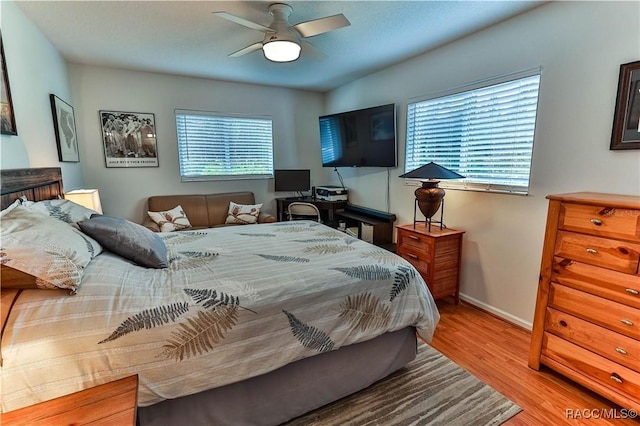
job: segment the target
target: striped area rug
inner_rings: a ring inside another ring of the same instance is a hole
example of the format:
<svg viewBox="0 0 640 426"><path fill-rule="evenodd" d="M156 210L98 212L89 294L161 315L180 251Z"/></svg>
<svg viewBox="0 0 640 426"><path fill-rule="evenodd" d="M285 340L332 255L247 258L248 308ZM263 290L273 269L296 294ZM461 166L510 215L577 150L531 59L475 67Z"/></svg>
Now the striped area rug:
<svg viewBox="0 0 640 426"><path fill-rule="evenodd" d="M286 426L372 425L389 426L421 425L448 426L470 426L499 425L521 411L521 408L431 347L420 343L417 358L402 369L362 391L288 422Z"/></svg>

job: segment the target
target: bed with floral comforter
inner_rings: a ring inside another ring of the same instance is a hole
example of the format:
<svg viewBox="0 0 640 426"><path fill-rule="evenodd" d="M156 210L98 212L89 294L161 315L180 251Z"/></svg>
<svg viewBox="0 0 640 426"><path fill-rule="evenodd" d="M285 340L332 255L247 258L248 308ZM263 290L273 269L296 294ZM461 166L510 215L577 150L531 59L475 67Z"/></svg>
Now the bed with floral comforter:
<svg viewBox="0 0 640 426"><path fill-rule="evenodd" d="M24 291L13 306L2 340L2 411L9 411L133 374L139 374L139 405L144 406L236 382L272 371L297 360L371 339L388 332L414 326L423 339L430 341L439 317L436 306L422 278L410 264L394 254L316 222L296 221L159 234L167 247L170 267L163 269L143 268L107 251L97 256L86 266L79 291L73 296L61 291Z"/></svg>

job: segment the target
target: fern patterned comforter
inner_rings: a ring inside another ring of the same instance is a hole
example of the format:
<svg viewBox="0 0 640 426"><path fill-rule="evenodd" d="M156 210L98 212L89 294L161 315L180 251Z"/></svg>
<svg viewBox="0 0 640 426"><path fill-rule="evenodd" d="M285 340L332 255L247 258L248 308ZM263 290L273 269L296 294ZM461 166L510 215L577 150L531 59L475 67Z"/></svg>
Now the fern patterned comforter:
<svg viewBox="0 0 640 426"><path fill-rule="evenodd" d="M430 340L440 316L424 282L411 265L396 255L315 222L297 221L158 234L165 240L170 258L170 267L161 270L141 268L112 253L103 252L86 267L79 291L74 297L56 290L25 290L16 302L2 341L2 410L7 411L83 389L135 373L139 374L139 405L144 406L235 382L271 371L294 361L375 337L386 332L413 325L424 339Z"/></svg>

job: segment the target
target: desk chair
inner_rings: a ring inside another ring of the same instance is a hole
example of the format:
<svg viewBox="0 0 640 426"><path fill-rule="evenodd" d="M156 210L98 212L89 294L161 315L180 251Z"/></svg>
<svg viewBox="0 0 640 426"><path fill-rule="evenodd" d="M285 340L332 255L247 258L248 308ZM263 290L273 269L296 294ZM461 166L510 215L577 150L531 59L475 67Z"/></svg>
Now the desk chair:
<svg viewBox="0 0 640 426"><path fill-rule="evenodd" d="M289 220L304 219L308 219L315 220L321 223L321 218L319 210L314 204L302 202L294 202L289 204L288 208L288 212Z"/></svg>

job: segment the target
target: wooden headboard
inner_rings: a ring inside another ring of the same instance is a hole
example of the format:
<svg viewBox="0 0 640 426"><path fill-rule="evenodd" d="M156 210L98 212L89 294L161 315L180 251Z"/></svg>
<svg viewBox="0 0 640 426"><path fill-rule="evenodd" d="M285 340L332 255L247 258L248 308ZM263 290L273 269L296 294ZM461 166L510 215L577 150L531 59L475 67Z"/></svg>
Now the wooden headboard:
<svg viewBox="0 0 640 426"><path fill-rule="evenodd" d="M14 200L24 195L31 201L39 201L58 198L58 196L63 197L64 193L61 171L60 167L54 167L50 168L8 169L0 171L0 187L1 191L0 208L3 209L10 205Z"/></svg>
<svg viewBox="0 0 640 426"><path fill-rule="evenodd" d="M1 210L5 208L18 198L24 195L31 201L40 201L48 199L53 199L64 196L62 177L60 168L32 168L28 169L9 169L0 171ZM12 307L22 290L18 289L4 289L1 291L0 318L1 322L0 327L0 336L3 334L5 325ZM0 356L0 365L2 364L2 360ZM3 273L7 273L6 269Z"/></svg>

